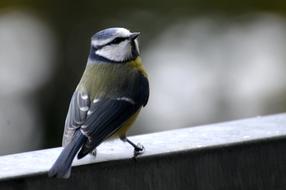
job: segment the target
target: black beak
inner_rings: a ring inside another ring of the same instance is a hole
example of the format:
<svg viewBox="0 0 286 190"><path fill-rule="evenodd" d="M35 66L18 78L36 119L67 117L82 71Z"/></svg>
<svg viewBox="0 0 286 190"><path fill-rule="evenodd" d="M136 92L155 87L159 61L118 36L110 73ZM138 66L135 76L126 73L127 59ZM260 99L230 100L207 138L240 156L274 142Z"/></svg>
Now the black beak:
<svg viewBox="0 0 286 190"><path fill-rule="evenodd" d="M135 32L130 35L130 39L135 40L140 34L140 32Z"/></svg>

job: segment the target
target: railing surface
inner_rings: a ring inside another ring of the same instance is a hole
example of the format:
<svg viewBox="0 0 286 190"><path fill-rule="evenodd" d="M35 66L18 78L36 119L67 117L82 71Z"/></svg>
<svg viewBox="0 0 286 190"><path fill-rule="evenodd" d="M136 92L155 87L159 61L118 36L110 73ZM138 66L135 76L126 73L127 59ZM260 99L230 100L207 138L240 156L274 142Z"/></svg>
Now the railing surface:
<svg viewBox="0 0 286 190"><path fill-rule="evenodd" d="M34 190L55 189L68 189L123 190L145 190L150 189L161 190L195 189L206 190L261 189L274 190L286 189L286 114L281 114L270 116L262 117L196 127L175 130L130 137L134 142L139 142L145 146L145 153L132 160L133 150L129 145L117 140L104 143L98 147L97 157L89 155L83 159L74 161L71 178L67 180L56 179L47 177L47 172L59 154L62 148L49 149L4 156L0 156L0 189L29 189Z"/></svg>

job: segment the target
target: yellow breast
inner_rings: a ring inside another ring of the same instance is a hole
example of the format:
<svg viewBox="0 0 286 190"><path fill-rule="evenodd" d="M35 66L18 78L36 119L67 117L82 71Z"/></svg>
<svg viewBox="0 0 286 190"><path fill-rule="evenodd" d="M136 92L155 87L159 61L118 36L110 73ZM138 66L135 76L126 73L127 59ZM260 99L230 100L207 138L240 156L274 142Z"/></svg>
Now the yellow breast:
<svg viewBox="0 0 286 190"><path fill-rule="evenodd" d="M143 75L146 77L147 77L147 74L145 69L142 63L142 61L140 57L137 57L135 60L131 61L128 63L127 64L131 66L133 68L137 70Z"/></svg>

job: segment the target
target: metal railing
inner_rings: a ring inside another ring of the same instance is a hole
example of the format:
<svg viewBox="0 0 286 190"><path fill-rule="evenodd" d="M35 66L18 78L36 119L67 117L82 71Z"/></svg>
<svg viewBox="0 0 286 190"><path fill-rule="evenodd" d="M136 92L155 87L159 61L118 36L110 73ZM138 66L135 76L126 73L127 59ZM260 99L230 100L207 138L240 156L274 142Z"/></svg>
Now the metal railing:
<svg viewBox="0 0 286 190"><path fill-rule="evenodd" d="M47 177L47 172L61 151L61 148L48 149L4 156L0 156L0 189L53 189L93 189L98 190L102 189L131 190L152 189L159 190L200 189L205 190L224 189L228 190L237 189L268 189L286 189L286 114L268 116L223 123L174 130L131 137L134 142L139 142L145 146L145 153L132 160L133 150L129 145L116 140L104 143L98 147L97 157L89 155L81 160L75 160L71 178L67 180L56 179Z"/></svg>

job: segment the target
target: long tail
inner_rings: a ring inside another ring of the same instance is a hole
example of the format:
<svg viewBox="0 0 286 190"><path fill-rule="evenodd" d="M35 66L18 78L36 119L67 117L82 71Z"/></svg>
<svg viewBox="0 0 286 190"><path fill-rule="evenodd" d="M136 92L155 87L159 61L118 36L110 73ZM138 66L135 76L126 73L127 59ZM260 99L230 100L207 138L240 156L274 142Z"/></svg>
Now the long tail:
<svg viewBox="0 0 286 190"><path fill-rule="evenodd" d="M78 151L84 143L86 141L86 137L78 130L75 134L72 140L63 150L54 164L48 173L49 177L65 178L69 178L70 177L71 169L71 165L74 158Z"/></svg>

